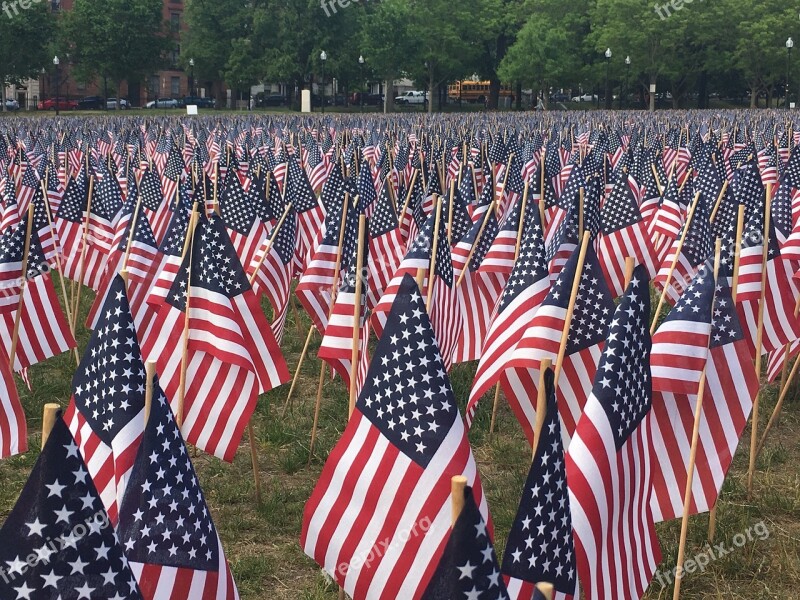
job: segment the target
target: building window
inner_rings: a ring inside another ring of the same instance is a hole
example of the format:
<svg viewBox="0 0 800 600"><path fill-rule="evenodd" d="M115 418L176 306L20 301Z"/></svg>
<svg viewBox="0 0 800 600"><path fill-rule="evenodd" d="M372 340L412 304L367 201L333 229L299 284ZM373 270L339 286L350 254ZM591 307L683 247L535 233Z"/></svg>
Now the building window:
<svg viewBox="0 0 800 600"><path fill-rule="evenodd" d="M180 49L176 48L170 52L170 64L173 69L176 69L178 66L180 54Z"/></svg>
<svg viewBox="0 0 800 600"><path fill-rule="evenodd" d="M149 93L151 98L157 98L160 94L160 79L158 75L154 75L150 77L149 84Z"/></svg>
<svg viewBox="0 0 800 600"><path fill-rule="evenodd" d="M170 18L170 28L173 33L177 33L180 31L181 21L181 17L180 13L171 13Z"/></svg>
<svg viewBox="0 0 800 600"><path fill-rule="evenodd" d="M85 82L77 81L76 85L78 91L85 91L86 89L86 84Z"/></svg>
<svg viewBox="0 0 800 600"><path fill-rule="evenodd" d="M171 76L171 94L174 98L180 96L180 85L181 81L180 77L176 76Z"/></svg>

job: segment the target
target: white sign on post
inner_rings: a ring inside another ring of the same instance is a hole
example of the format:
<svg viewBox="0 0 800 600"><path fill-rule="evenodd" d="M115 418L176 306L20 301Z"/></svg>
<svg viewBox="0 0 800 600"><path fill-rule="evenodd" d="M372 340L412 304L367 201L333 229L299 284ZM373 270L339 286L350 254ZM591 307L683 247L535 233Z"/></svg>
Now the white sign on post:
<svg viewBox="0 0 800 600"><path fill-rule="evenodd" d="M301 95L301 113L311 113L311 90L302 90Z"/></svg>
<svg viewBox="0 0 800 600"><path fill-rule="evenodd" d="M196 105L186 105L187 115L198 115L198 106Z"/></svg>

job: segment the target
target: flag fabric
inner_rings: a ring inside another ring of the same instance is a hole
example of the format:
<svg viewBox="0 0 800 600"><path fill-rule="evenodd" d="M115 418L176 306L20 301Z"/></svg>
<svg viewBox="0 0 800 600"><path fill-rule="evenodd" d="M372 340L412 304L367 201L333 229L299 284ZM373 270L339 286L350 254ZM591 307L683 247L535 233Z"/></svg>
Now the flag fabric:
<svg viewBox="0 0 800 600"><path fill-rule="evenodd" d="M9 359L4 354L0 356L0 378L2 378L2 388L0 392L0 459L7 458L27 451L27 428L25 414L18 395L16 385L9 363Z"/></svg>
<svg viewBox="0 0 800 600"><path fill-rule="evenodd" d="M117 534L145 600L212 598L216 600L238 599L238 592L187 449L170 409L169 403L156 381L154 385L152 407L131 472L128 486L120 508Z"/></svg>
<svg viewBox="0 0 800 600"><path fill-rule="evenodd" d="M613 298L604 280L594 249L589 245L579 272L580 248L575 249L515 348L502 376L502 388L528 439L532 444L535 419L534 395L530 394L538 385L538 372L542 358L549 358L556 364L566 320L571 293L576 277L580 281L568 333L562 371L557 385L562 432L567 447L591 390L600 357L614 310Z"/></svg>
<svg viewBox="0 0 800 600"><path fill-rule="evenodd" d="M245 427L255 407L257 396L287 382L289 375L285 361L219 217L213 214L207 218L201 216L195 228L190 250L185 257L166 298L158 309L158 329L144 341L143 352L149 359L155 361L164 390L171 402L178 403L182 365L183 338L188 309L188 347L186 355L186 383L182 430L187 441L207 452L230 462L233 458Z"/></svg>
<svg viewBox="0 0 800 600"><path fill-rule="evenodd" d="M406 276L398 287L392 309L374 355L366 381L343 435L332 451L304 511L301 538L302 549L327 571L351 597L369 599L420 598L442 557L450 530L450 479L455 475L463 475L472 487L484 521L488 521L486 503L463 424L425 306L424 300L412 276ZM385 553L369 552L385 540Z"/></svg>
<svg viewBox="0 0 800 600"><path fill-rule="evenodd" d="M528 600L534 592L536 583L546 582L554 585L554 600L570 600L578 595L578 585L563 445L552 370L548 369L545 375L546 412L540 436L536 443L536 450L525 484L517 513L510 530L502 565L502 571L512 600Z"/></svg>
<svg viewBox="0 0 800 600"><path fill-rule="evenodd" d="M720 277L713 306L713 315L708 315L711 328L709 337L710 347L706 355L706 386L703 400L690 508L690 515L710 510L715 504L750 414L759 386L758 379L752 366L752 355L735 309L730 289L724 279ZM654 391L653 410L653 494L651 502L654 517L657 522L682 517L697 396L690 394L670 391ZM656 340L654 336L653 354L657 351Z"/></svg>
<svg viewBox="0 0 800 600"><path fill-rule="evenodd" d="M384 185L377 199L369 224L369 250L367 262L368 281L369 285L367 300L369 308L376 306L393 277L403 259L404 247L404 242L400 231L398 219L388 191L388 185Z"/></svg>
<svg viewBox="0 0 800 600"><path fill-rule="evenodd" d="M0 581L0 597L36 600L73 597L82 598L105 598L117 600L142 600L142 596L124 555L115 532L86 468L77 446L64 422L59 415L43 449L16 503L0 531L0 563L8 567Z"/></svg>
<svg viewBox="0 0 800 600"><path fill-rule="evenodd" d="M471 487L466 487L464 491L464 505L452 528L448 541L436 570L422 595L422 600L470 600L474 599L497 600L508 600L509 596L502 579L496 555L489 534L488 528L475 501Z"/></svg>
<svg viewBox="0 0 800 600"><path fill-rule="evenodd" d="M113 281L84 355L73 377L73 392L65 418L86 463L90 474L112 522L117 523L118 511L141 437L143 429L145 371L123 279L118 275Z"/></svg>
<svg viewBox="0 0 800 600"><path fill-rule="evenodd" d="M520 253L492 317L491 323L484 342L467 407L466 417L468 425L472 424L478 403L483 395L497 382L511 357L515 348L547 294L549 289L549 274L544 253L543 233L537 210L534 219L524 232L520 245Z"/></svg>
<svg viewBox="0 0 800 600"><path fill-rule="evenodd" d="M651 455L653 422L651 409L652 395L649 359L651 342L649 336L650 294L644 267L637 266L630 284L616 310L591 393L566 455L566 470L578 573L587 600L637 599L642 597L661 559L650 502L653 477Z"/></svg>

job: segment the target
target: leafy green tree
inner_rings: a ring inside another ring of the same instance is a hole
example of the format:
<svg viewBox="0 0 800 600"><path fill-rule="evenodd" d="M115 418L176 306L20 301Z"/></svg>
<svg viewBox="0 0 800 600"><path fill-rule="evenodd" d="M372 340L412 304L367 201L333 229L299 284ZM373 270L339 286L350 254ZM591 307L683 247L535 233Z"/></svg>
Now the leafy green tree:
<svg viewBox="0 0 800 600"><path fill-rule="evenodd" d="M2 102L2 110L6 111L4 92L5 86L19 83L30 77L36 77L43 67L49 64L51 58L48 41L52 38L54 30L54 21L46 3L32 5L29 9L15 9L13 4L4 7L4 13L0 14L0 102Z"/></svg>

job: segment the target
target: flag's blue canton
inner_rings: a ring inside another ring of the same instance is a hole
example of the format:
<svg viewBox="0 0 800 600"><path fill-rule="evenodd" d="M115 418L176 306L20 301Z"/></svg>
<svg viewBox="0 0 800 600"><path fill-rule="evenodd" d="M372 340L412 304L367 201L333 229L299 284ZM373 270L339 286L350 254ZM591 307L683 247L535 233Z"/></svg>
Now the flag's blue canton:
<svg viewBox="0 0 800 600"><path fill-rule="evenodd" d="M502 574L531 583L548 582L553 584L556 590L568 595L574 595L577 587L573 537L561 430L551 369L546 374L547 406L545 419L517 513L509 534L502 565Z"/></svg>
<svg viewBox="0 0 800 600"><path fill-rule="evenodd" d="M180 179L185 168L185 164L182 157L181 153L173 146L170 151L164 172L164 177L176 182Z"/></svg>
<svg viewBox="0 0 800 600"><path fill-rule="evenodd" d="M543 234L539 219L538 211L534 211L535 217L532 223L526 228L521 241L519 255L516 261L508 282L504 289L497 312L502 313L522 292L538 281L548 276L548 268L544 250Z"/></svg>
<svg viewBox="0 0 800 600"><path fill-rule="evenodd" d="M476 238L481 227L483 219L475 223L462 241L467 242L470 246L475 245L475 247L469 266L470 271L476 271L479 269L499 231L499 227L493 211L492 213L486 216L485 226L481 236L476 245Z"/></svg>
<svg viewBox="0 0 800 600"><path fill-rule="evenodd" d="M701 269L691 282L689 286L681 296L676 304L666 317L665 321L691 321L701 323L711 323L711 307L714 294L715 283L713 276L709 273L710 269Z"/></svg>
<svg viewBox="0 0 800 600"><path fill-rule="evenodd" d="M610 320L614 310L613 297L605 281L595 253L591 246L587 250L582 271L566 348L567 356L602 342L606 339ZM571 274L575 272L579 252L577 248L563 270L567 273L564 277L559 276L554 285L559 284L559 289L554 289L552 295L558 305L567 308L574 278Z"/></svg>
<svg viewBox="0 0 800 600"><path fill-rule="evenodd" d="M106 300L101 311L99 321L73 379L73 397L77 407L99 437L107 444L144 409L145 372L123 280L117 275L110 286Z"/></svg>
<svg viewBox="0 0 800 600"><path fill-rule="evenodd" d="M558 199L558 204L563 210L568 210L574 205L578 205L580 200L580 190L585 184L585 179L581 167L577 164L573 166L568 179L562 191L561 195Z"/></svg>
<svg viewBox="0 0 800 600"><path fill-rule="evenodd" d="M468 163L462 171L462 177L461 182L458 188L458 193L464 205L468 206L472 205L476 202L475 191L472 168Z"/></svg>
<svg viewBox="0 0 800 600"><path fill-rule="evenodd" d="M129 223L126 231L120 244L119 249L122 253L127 251L128 239L131 227L134 227L133 232L133 241L139 244L145 245L151 248L157 248L158 244L155 239L149 222L145 214L140 210L135 223ZM123 210L136 210L131 206L126 204Z"/></svg>
<svg viewBox="0 0 800 600"><path fill-rule="evenodd" d="M226 232L219 216L213 214L207 219L201 217L196 226L192 246L192 251L188 252L167 296L167 302L185 313L188 292L189 278L191 278L191 286L205 289L229 298L239 295L250 289L250 284ZM188 268L191 258L191 269Z"/></svg>
<svg viewBox="0 0 800 600"><path fill-rule="evenodd" d="M0 263L20 263L21 267L27 234L27 213L15 228L0 234ZM46 262L37 231L33 228L30 238L28 260L26 272L28 278L35 278L47 269Z"/></svg>
<svg viewBox="0 0 800 600"><path fill-rule="evenodd" d="M501 576L497 558L489 536L486 524L475 501L471 487L466 487L465 492L465 504L453 527L442 557L423 595L421 600L508 600L508 594Z"/></svg>
<svg viewBox="0 0 800 600"><path fill-rule="evenodd" d="M438 242L436 250L436 255L435 274L449 287L453 287L453 271L451 250L447 240L446 221L440 216ZM431 218L435 219L435 214L432 213ZM431 232L433 228L431 225Z"/></svg>
<svg viewBox="0 0 800 600"><path fill-rule="evenodd" d="M725 192L719 204L712 226L712 234L715 238L725 236L732 228L735 232L739 205L729 187Z"/></svg>
<svg viewBox="0 0 800 600"><path fill-rule="evenodd" d="M552 260L560 249L561 245L567 243L578 244L578 231L579 225L578 212L579 208L577 204L573 204L569 209L566 215L559 225L556 233L549 242L546 247L546 258L549 263Z"/></svg>
<svg viewBox="0 0 800 600"><path fill-rule="evenodd" d="M36 171L32 166L28 166L28 168L26 168L21 181L21 185L31 188L36 189L39 187L39 178Z"/></svg>
<svg viewBox="0 0 800 600"><path fill-rule="evenodd" d="M109 221L113 220L122 205L121 191L114 176L107 171L99 182L95 181L94 192L91 208L92 213Z"/></svg>
<svg viewBox="0 0 800 600"><path fill-rule="evenodd" d="M635 268L631 282L614 314L605 347L599 363L592 393L598 400L606 413L618 451L650 410L652 399L652 386L650 366L651 341L649 331L650 299L647 273L644 266L640 265Z"/></svg>
<svg viewBox="0 0 800 600"><path fill-rule="evenodd" d="M292 201L296 211L299 213L310 211L318 206L317 199L306 175L300 166L295 156L291 155L288 161L286 177L286 192L285 194L287 201Z"/></svg>
<svg viewBox="0 0 800 600"><path fill-rule="evenodd" d="M621 177L602 207L601 214L602 231L606 235L638 223L641 219L637 200L626 177Z"/></svg>
<svg viewBox="0 0 800 600"><path fill-rule="evenodd" d="M713 210L713 207L716 203L723 185L721 180L719 174L712 164L708 164L700 173L694 183L694 190L701 192L703 200L710 210Z"/></svg>
<svg viewBox="0 0 800 600"><path fill-rule="evenodd" d="M38 460L14 508L0 531L0 564L3 568L3 575L0 579L0 598L34 600L100 598L111 600L138 600L142 598L138 587L76 444L63 420L59 417ZM36 557L36 564L30 565L31 555Z"/></svg>
<svg viewBox="0 0 800 600"><path fill-rule="evenodd" d="M794 188L800 187L800 146L795 146L787 163L783 176L783 180L789 185Z"/></svg>
<svg viewBox="0 0 800 600"><path fill-rule="evenodd" d="M86 209L88 201L88 182L84 171L82 170L77 178L70 181L68 185L58 211L57 216L62 219L77 223L83 222L84 213Z"/></svg>
<svg viewBox="0 0 800 600"><path fill-rule="evenodd" d="M744 339L744 332L740 323L732 297L731 290L726 281L721 278L716 288L716 295L714 303L714 311L711 334L710 345L711 349L721 346L734 343Z"/></svg>
<svg viewBox="0 0 800 600"><path fill-rule="evenodd" d="M190 217L184 206L179 205L173 213L166 233L159 249L160 252L169 256L180 256L182 255Z"/></svg>
<svg viewBox="0 0 800 600"><path fill-rule="evenodd" d="M765 191L759 172L757 165L751 161L736 171L733 178L731 185L734 194L739 204L744 204L746 208L746 219L750 218L754 211L758 210L759 206L763 206Z"/></svg>
<svg viewBox="0 0 800 600"><path fill-rule="evenodd" d="M224 222L227 227L243 235L249 235L257 217L254 203L250 201L241 184L236 176L226 188L223 194L219 197L220 212Z"/></svg>
<svg viewBox="0 0 800 600"><path fill-rule="evenodd" d="M280 219L285 209L285 203L278 185L273 174L270 170L264 177L264 186L259 188L266 195L266 199L260 199L256 204L257 212L262 221L267 222Z"/></svg>
<svg viewBox="0 0 800 600"><path fill-rule="evenodd" d="M219 563L217 533L180 432L171 413L167 399L156 384L152 408L121 507L118 534L128 559L134 562L211 571L218 571Z"/></svg>
<svg viewBox="0 0 800 600"><path fill-rule="evenodd" d="M412 460L424 467L431 461L456 420L460 418L453 392L440 355L424 302L413 278L406 274L400 285L384 331L371 362L366 382L357 402L357 409L373 423L390 442Z"/></svg>
<svg viewBox="0 0 800 600"><path fill-rule="evenodd" d="M326 211L330 211L338 204L340 205L341 199L343 195L343 189L344 181L339 161L335 162L322 188L320 196L320 200Z"/></svg>
<svg viewBox="0 0 800 600"><path fill-rule="evenodd" d="M356 189L360 203L363 208L369 207L376 200L377 196L373 179L371 174L369 165L366 161L362 161L358 177Z"/></svg>
<svg viewBox="0 0 800 600"><path fill-rule="evenodd" d="M788 237L792 230L792 219L791 192L787 185L780 185L773 196L771 203L771 219L777 229L784 237Z"/></svg>
<svg viewBox="0 0 800 600"><path fill-rule="evenodd" d="M375 239L397 228L398 224L397 216L389 195L388 184L383 187L380 195L378 199L369 222L369 233L371 238Z"/></svg>
<svg viewBox="0 0 800 600"><path fill-rule="evenodd" d="M546 176L550 178L558 176L561 169L561 160L557 144L552 141L547 143L547 147L545 153L545 162Z"/></svg>
<svg viewBox="0 0 800 600"><path fill-rule="evenodd" d="M292 261L296 245L296 233L297 227L296 223L297 219L296 213L292 207L285 219L274 240L272 247L277 253L284 265Z"/></svg>
<svg viewBox="0 0 800 600"><path fill-rule="evenodd" d="M160 181L157 175L152 171L148 169L143 175L141 180L139 192L144 206L152 211L156 211L160 206L163 198Z"/></svg>
<svg viewBox="0 0 800 600"><path fill-rule="evenodd" d="M714 251L709 222L709 215L708 211L703 203L698 202L695 209L691 223L685 223L682 228L680 236L686 230L682 252L689 260L691 265L696 266L702 263ZM687 231L686 224L690 225Z"/></svg>

